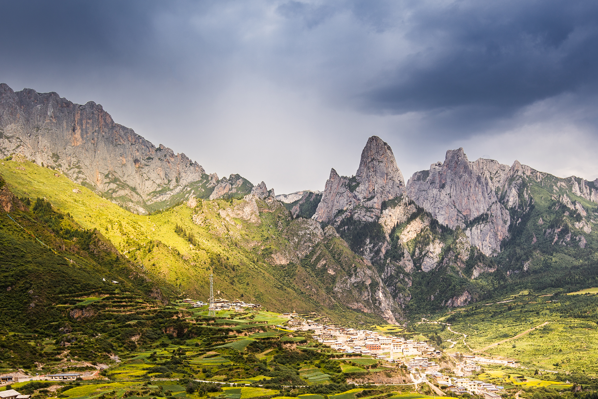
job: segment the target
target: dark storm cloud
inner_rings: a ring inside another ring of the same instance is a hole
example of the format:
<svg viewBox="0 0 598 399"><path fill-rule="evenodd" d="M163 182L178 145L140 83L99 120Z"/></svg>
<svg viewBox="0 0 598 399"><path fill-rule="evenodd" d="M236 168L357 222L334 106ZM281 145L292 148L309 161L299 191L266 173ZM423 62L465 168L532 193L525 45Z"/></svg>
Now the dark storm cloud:
<svg viewBox="0 0 598 399"><path fill-rule="evenodd" d="M498 140L494 138L528 135L528 143L548 132L555 138L563 131L575 135L570 151L598 146L598 133L595 107L598 102L598 3L553 1L347 0L264 0L162 1L0 0L0 80L16 90L28 87L41 91L54 91L74 102L84 103L90 100L101 103L116 121L130 127L154 143L162 143L197 160L209 171L224 175L238 172L255 182L263 180L283 192L307 188L322 189L331 166L347 175L355 172L362 147L370 135L377 134L390 143L406 176L444 157L445 150L471 144L482 155L494 156L484 150L485 143L504 144L499 155L509 164L513 139ZM595 170L593 155L564 154L562 158L579 160L578 171ZM544 140L542 152L528 162L533 163L554 148L562 148L561 141Z"/></svg>
<svg viewBox="0 0 598 399"><path fill-rule="evenodd" d="M382 73L373 80L374 89L366 90L363 99L369 111L394 113L417 112L438 112L451 119L449 113L453 110L461 125L466 125L458 114L469 113L476 119L489 122L495 119L512 115L520 109L537 101L571 92L577 92L583 87L597 84L598 55L598 2L536 1L502 1L498 2L458 1L441 5L421 5L414 8L408 20L405 35L414 45L413 51L402 60L401 64ZM477 128L479 124L475 123L471 127Z"/></svg>
<svg viewBox="0 0 598 399"><path fill-rule="evenodd" d="M97 62L102 64L126 62L133 59L149 45L152 32L148 23L148 17L155 9L149 1L142 8L138 2L103 1L99 2L68 0L55 2L51 1L39 0L35 1L2 1L0 8L2 12L2 22L0 26L0 41L4 55L18 57L19 64L24 60L29 62L67 65L69 61L86 63Z"/></svg>

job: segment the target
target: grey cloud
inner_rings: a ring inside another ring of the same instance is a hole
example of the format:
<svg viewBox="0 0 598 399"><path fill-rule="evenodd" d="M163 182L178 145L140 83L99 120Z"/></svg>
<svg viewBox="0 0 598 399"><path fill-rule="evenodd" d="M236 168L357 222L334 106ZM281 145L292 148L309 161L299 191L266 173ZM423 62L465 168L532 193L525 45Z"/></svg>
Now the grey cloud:
<svg viewBox="0 0 598 399"><path fill-rule="evenodd" d="M152 0L104 1L0 0L0 72L0 79L16 90L29 86L39 91L54 91L75 102L97 101L119 121L151 140L185 153L219 175L236 172L284 191L308 188L321 189L330 167L353 174L362 145L374 133L390 143L411 171L426 168L449 148L460 147L460 142L483 135L490 137L553 117L562 126L583 128L585 136L598 134L596 115L598 55L598 3L545 0L484 2L469 0L354 0L156 1ZM277 163L276 174L268 162L254 162L255 158ZM349 158L349 152L357 154L355 160Z"/></svg>
<svg viewBox="0 0 598 399"><path fill-rule="evenodd" d="M488 113L497 116L510 116L519 109L536 101L579 89L581 85L596 84L596 72L598 65L598 53L591 50L598 47L598 4L557 1L536 1L528 2L510 1L496 2L458 1L445 6L419 7L411 17L406 35L414 44L415 51L407 56L400 66L377 77L374 89L365 91L362 98L369 111L397 113L466 107L486 107Z"/></svg>

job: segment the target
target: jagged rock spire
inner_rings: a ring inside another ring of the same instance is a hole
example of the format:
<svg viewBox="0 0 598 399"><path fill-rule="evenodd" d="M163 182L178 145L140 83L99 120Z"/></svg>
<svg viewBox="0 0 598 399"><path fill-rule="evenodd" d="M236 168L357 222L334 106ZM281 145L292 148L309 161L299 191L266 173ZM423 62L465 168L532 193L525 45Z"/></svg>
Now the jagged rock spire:
<svg viewBox="0 0 598 399"><path fill-rule="evenodd" d="M356 179L359 184L355 192L359 200L363 201L372 198L368 203L372 207L380 209L383 201L397 197L404 191L405 185L403 176L397 165L395 157L390 146L377 136L371 136L362 152L360 164L356 175Z"/></svg>
<svg viewBox="0 0 598 399"><path fill-rule="evenodd" d="M333 168L324 191L322 199L314 216L316 220L327 223L333 220L341 210L350 211L357 205L361 205L359 211L353 215L356 219L370 221L379 216L383 202L401 195L405 190L405 184L403 176L397 165L393 152L389 145L376 136L371 136L362 152L360 164L356 176L351 179L339 176Z"/></svg>

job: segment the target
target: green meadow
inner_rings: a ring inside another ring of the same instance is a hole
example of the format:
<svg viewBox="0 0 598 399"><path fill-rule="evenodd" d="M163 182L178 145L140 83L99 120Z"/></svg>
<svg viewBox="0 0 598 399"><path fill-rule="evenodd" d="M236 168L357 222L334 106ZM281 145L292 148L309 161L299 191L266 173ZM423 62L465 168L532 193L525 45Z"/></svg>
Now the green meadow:
<svg viewBox="0 0 598 399"><path fill-rule="evenodd" d="M439 324L415 322L412 327L423 334L441 336L443 349L448 352L473 353L484 356L515 360L524 367L533 370L537 369L564 375L585 375L592 379L598 376L598 297L588 293L581 295L564 295L559 292L546 292L534 293L530 291L525 292L496 301L475 304L438 315L435 319ZM457 342L453 349L447 339ZM451 330L459 334L452 333L444 323L449 323ZM461 334L466 334L465 345Z"/></svg>

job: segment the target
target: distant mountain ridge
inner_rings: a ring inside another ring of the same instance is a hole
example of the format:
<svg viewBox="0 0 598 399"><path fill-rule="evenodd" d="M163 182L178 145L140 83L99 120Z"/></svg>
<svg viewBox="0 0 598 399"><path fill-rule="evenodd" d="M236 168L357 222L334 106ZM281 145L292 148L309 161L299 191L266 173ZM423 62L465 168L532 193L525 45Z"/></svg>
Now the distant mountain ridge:
<svg viewBox="0 0 598 399"><path fill-rule="evenodd" d="M201 166L163 146L156 147L129 129L119 125L97 104L75 105L54 93L40 94L30 89L15 93L7 85L0 85L0 156L18 155L18 163L26 158L56 170L124 208L143 213L164 209L177 220L160 238L170 244L160 246L166 263L155 263L153 249L156 239L136 222L130 221L130 229L120 226L122 221L78 221L88 228L96 228L119 243L114 245L125 253L137 253L139 262L192 293L206 290L196 286L197 276L207 276L207 268L220 263L229 292L242 294L246 289L237 275L246 275L245 283L260 281L253 294L257 300L268 289L263 280L277 287L266 300L281 307L291 296L297 304L309 297L309 309L321 305L336 316L349 310L382 317L392 323L405 319L405 313L420 314L447 307L457 307L515 289L585 286L598 278L598 182L575 177L559 178L516 162L509 166L487 158L470 162L462 148L447 151L444 161L435 163L405 180L389 145L375 135L367 139L355 177L340 176L333 168L323 192L305 191L278 196L262 182L256 186L236 173L220 180L216 174L208 175ZM45 176L35 184L49 184L62 174L10 165L5 168L20 194L34 198L24 179L31 173ZM75 209L72 201L64 212Z"/></svg>
<svg viewBox="0 0 598 399"><path fill-rule="evenodd" d="M384 282L397 302L405 306L415 298L419 306L428 301L428 306L461 306L489 293L480 279L517 280L521 273L527 274L532 264L537 264L536 273L543 273L540 263L555 253L566 253L582 262L594 260L587 246L598 247L595 225L598 221L598 181L591 182L575 177L560 179L516 162L511 166L501 164L494 160L480 159L470 163L462 148L447 151L445 160L431 165L430 169L414 173L405 186L391 148L375 135L366 144L356 176L342 178L333 168L313 218L321 223L333 225L354 250L376 266ZM567 267L559 259L558 267ZM539 229L545 223L551 227Z"/></svg>
<svg viewBox="0 0 598 399"><path fill-rule="evenodd" d="M0 84L0 155L21 154L41 165L49 166L61 171L74 181L86 185L124 207L137 213L144 213L169 207L192 196L203 198L216 198L241 197L250 192L253 186L250 182L238 175L232 175L227 179L219 179L216 174L208 175L202 166L191 160L184 154L175 154L171 149L161 145L157 147L130 129L114 122L111 116L98 104L90 102L84 105L77 105L61 97L56 93L38 93L30 88L15 93L7 84Z"/></svg>

